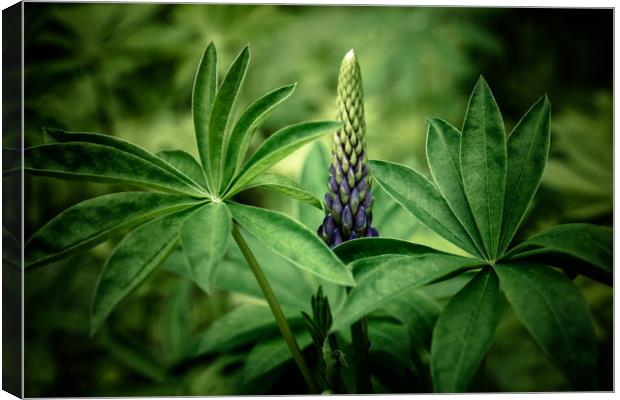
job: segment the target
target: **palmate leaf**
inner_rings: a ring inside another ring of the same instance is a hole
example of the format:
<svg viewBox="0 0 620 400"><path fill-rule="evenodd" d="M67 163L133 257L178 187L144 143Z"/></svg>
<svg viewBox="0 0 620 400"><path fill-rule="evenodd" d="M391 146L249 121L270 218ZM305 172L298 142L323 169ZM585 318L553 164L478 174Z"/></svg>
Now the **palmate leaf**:
<svg viewBox="0 0 620 400"><path fill-rule="evenodd" d="M480 363L491 346L499 320L501 311L501 301L498 278L493 270L484 269L451 299L444 308L438 319L433 332L431 354L431 366L434 390L438 392L462 392L466 390Z"/></svg>
<svg viewBox="0 0 620 400"><path fill-rule="evenodd" d="M192 286L190 280L180 280L178 285L172 293L167 298L161 315L160 324L164 351L166 359L169 363L173 363L182 358L186 353L190 343L191 331L190 298Z"/></svg>
<svg viewBox="0 0 620 400"><path fill-rule="evenodd" d="M127 235L117 246L109 256L101 272L95 289L91 311L91 336L97 331L117 304L142 282L158 265L162 263L178 244L180 226L183 221L192 211L191 209L160 217L140 226Z"/></svg>
<svg viewBox="0 0 620 400"><path fill-rule="evenodd" d="M235 203L228 203L235 220L258 238L262 243L283 256L295 265L328 281L344 285L353 286L355 282L351 274L346 267L338 258L316 234L293 219L281 213Z"/></svg>
<svg viewBox="0 0 620 400"><path fill-rule="evenodd" d="M168 171L178 177L185 182L200 189L187 173L183 170L180 170L176 164L170 163L168 159L156 156L143 148L120 138L109 135L96 133L78 132L70 132L58 129L47 128L43 128L44 132L60 143L77 142L82 142L99 144L115 148L121 151L137 156L158 166Z"/></svg>
<svg viewBox="0 0 620 400"><path fill-rule="evenodd" d="M541 181L549 153L550 141L550 103L545 95L533 105L517 124L508 138L507 147L507 172L500 249L499 256L503 253L510 243L528 208L531 203Z"/></svg>
<svg viewBox="0 0 620 400"><path fill-rule="evenodd" d="M512 249L508 254L507 259L541 261L562 268L574 271L601 281L612 286L613 276L613 230L608 227L590 224L575 223L573 224L562 224L543 231L529 238ZM579 260L583 263L574 262Z"/></svg>
<svg viewBox="0 0 620 400"><path fill-rule="evenodd" d="M333 121L319 121L315 122L309 122L288 126L278 131L265 140L242 168L233 180L227 193L235 193L250 182L258 175L279 161L304 145L328 133L332 132L340 126L340 123Z"/></svg>
<svg viewBox="0 0 620 400"><path fill-rule="evenodd" d="M229 137L224 154L223 176L221 190L224 190L229 181L240 168L249 145L256 129L264 122L274 109L291 95L295 89L296 84L281 87L261 97L248 107L237 121Z"/></svg>
<svg viewBox="0 0 620 400"><path fill-rule="evenodd" d="M460 152L461 134L455 127L440 119L428 118L429 125L426 144L426 154L431 173L438 188L454 214L468 234L471 240L480 254L484 254L484 248L472 214L470 206L464 191L460 162Z"/></svg>
<svg viewBox="0 0 620 400"><path fill-rule="evenodd" d="M481 257L470 237L450 209L448 205L434 185L423 176L415 171L403 165L384 161L372 160L370 164L370 169L381 187L395 200L423 224L447 240L473 255Z"/></svg>
<svg viewBox="0 0 620 400"><path fill-rule="evenodd" d="M199 162L190 154L182 150L165 150L157 153L158 156L173 166L194 182L206 189L207 187L203 170Z"/></svg>
<svg viewBox="0 0 620 400"><path fill-rule="evenodd" d="M198 197L205 197L205 192L194 185L183 180L172 172L138 156L122 151L110 146L93 143L76 142L41 145L29 148L24 151L25 172L30 174L54 177L71 180L82 180L98 182L119 182L154 188L165 191L176 192Z"/></svg>
<svg viewBox="0 0 620 400"><path fill-rule="evenodd" d="M511 264L497 264L495 268L503 291L518 317L546 354L562 372L573 387L578 390L596 390L597 344L592 319L587 303L579 289L562 273L543 265L531 263L513 263Z"/></svg>
<svg viewBox="0 0 620 400"><path fill-rule="evenodd" d="M255 345L249 353L245 361L243 369L243 378L244 382L248 382L252 380L260 377L280 366L292 359L291 354L286 342L280 337L274 337L261 342ZM305 330L296 333L294 338L302 351L312 344L312 339L310 334Z"/></svg>
<svg viewBox="0 0 620 400"><path fill-rule="evenodd" d="M250 182L244 187L240 189L240 191L256 187L260 187L283 194L319 209L322 210L322 205L319 199L305 189L299 184L290 178L276 173L270 173L266 172L259 175Z"/></svg>
<svg viewBox="0 0 620 400"><path fill-rule="evenodd" d="M215 282L216 276L221 266L220 262L226 251L232 229L232 218L230 212L225 204L219 203L210 203L201 207L188 217L181 227L180 234L183 249L189 263L192 276L201 288L210 293Z"/></svg>
<svg viewBox="0 0 620 400"><path fill-rule="evenodd" d="M187 196L149 192L124 192L105 195L83 201L67 209L55 217L31 236L25 246L25 267L32 267L48 263L86 249L103 241L122 230L139 224L150 219L197 205L200 201Z"/></svg>
<svg viewBox="0 0 620 400"><path fill-rule="evenodd" d="M470 98L462 130L460 153L461 168L465 192L489 259L494 260L497 254L503 210L507 158L506 137L501 113L485 80L481 76Z"/></svg>
<svg viewBox="0 0 620 400"><path fill-rule="evenodd" d="M210 114L208 129L208 167L205 165L207 175L209 178L209 184L214 194L219 191L222 169L223 155L226 129L232 109L245 76L250 57L249 47L245 46L242 50L235 60L234 60L217 91Z"/></svg>
<svg viewBox="0 0 620 400"><path fill-rule="evenodd" d="M209 142L208 130L211 111L216 94L217 84L217 53L214 45L211 41L207 47L201 59L195 78L192 94L192 116L194 125L196 140L202 166L205 171L210 166L208 149L209 147ZM211 186L208 187L213 190Z"/></svg>
<svg viewBox="0 0 620 400"><path fill-rule="evenodd" d="M442 253L433 253L413 256L394 256L384 259L382 263L372 271L362 277L351 291L343 306L338 310L334 319L334 323L331 330L335 331L345 328L363 316L385 304L392 299L406 291L414 289L475 267L480 265L480 261Z"/></svg>

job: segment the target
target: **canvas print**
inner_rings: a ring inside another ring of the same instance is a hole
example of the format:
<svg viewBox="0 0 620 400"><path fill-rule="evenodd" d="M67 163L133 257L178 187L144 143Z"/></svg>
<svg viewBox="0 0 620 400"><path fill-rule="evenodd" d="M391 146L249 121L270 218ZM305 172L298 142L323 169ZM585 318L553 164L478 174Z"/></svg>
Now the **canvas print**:
<svg viewBox="0 0 620 400"><path fill-rule="evenodd" d="M278 395L613 391L613 119L613 9L100 3L24 3L23 8L23 69L19 59L4 62L3 81L19 90L23 73L23 97L3 99L6 120L3 135L3 265L4 349L3 389L28 397ZM21 43L5 42L4 53L21 55ZM18 194L23 180L23 208Z"/></svg>

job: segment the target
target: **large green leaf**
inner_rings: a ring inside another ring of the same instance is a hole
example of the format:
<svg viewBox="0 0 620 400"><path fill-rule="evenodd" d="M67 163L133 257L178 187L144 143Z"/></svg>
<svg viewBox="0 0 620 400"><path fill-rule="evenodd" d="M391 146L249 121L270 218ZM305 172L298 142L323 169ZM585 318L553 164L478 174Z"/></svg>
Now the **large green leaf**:
<svg viewBox="0 0 620 400"><path fill-rule="evenodd" d="M239 91L246 73L250 57L249 47L245 46L242 50L232 64L224 78L218 90L214 101L209 120L208 137L208 154L209 164L208 168L205 166L207 174L213 192L219 191L222 169L223 156L225 149L225 136L227 125Z"/></svg>
<svg viewBox="0 0 620 400"><path fill-rule="evenodd" d="M597 347L592 318L586 301L578 288L564 274L544 265L529 263L515 263L513 264L497 264L495 269L500 279L501 287L520 320L546 354L563 373L574 388L580 390L596 390Z"/></svg>
<svg viewBox="0 0 620 400"><path fill-rule="evenodd" d="M430 118L426 120L429 124L426 146L427 158L432 175L437 186L452 211L467 232L472 242L480 253L484 255L484 248L472 214L470 206L464 191L461 172L460 159L460 151L461 133L454 127L442 119Z"/></svg>
<svg viewBox="0 0 620 400"><path fill-rule="evenodd" d="M191 210L181 212L161 217L140 226L127 235L117 246L109 256L101 272L95 289L91 311L91 335L97 331L117 304L142 282L170 253L178 244L180 225Z"/></svg>
<svg viewBox="0 0 620 400"><path fill-rule="evenodd" d="M25 263L27 268L51 262L96 245L122 230L131 227L158 216L187 208L199 203L190 197L184 196L151 192L120 192L101 196L81 202L67 209L55 217L32 235L25 245Z"/></svg>
<svg viewBox="0 0 620 400"><path fill-rule="evenodd" d="M330 163L329 154L325 147L319 140L312 144L303 164L300 179L300 184L316 197L322 200L327 190L328 171ZM311 230L318 229L324 217L324 213L300 203L298 210L298 214L299 220Z"/></svg>
<svg viewBox="0 0 620 400"><path fill-rule="evenodd" d="M423 224L433 231L472 255L481 256L465 230L450 209L448 205L434 185L422 175L404 165L383 161L372 160L370 169L383 189L403 207Z"/></svg>
<svg viewBox="0 0 620 400"><path fill-rule="evenodd" d="M426 254L413 256L395 256L391 259L384 260L380 266L364 276L357 283L340 309L335 316L332 331L338 330L346 327L368 313L382 306L392 299L406 291L414 289L446 277L451 276L480 265L480 261L446 254Z"/></svg>
<svg viewBox="0 0 620 400"><path fill-rule="evenodd" d="M243 187L262 172L304 145L312 141L325 134L332 132L340 126L340 122L330 121L318 121L316 122L307 122L289 126L278 131L272 135L260 146L243 167L234 179L230 188L229 193L235 193L238 189Z"/></svg>
<svg viewBox="0 0 620 400"><path fill-rule="evenodd" d="M610 286L613 282L613 230L608 227L592 224L574 223L558 225L534 235L511 250L508 255L508 259L527 259L543 261L552 265L571 270L602 281ZM576 263L574 259L583 261L583 263Z"/></svg>
<svg viewBox="0 0 620 400"><path fill-rule="evenodd" d="M347 241L335 247L334 251L343 262L343 263L348 264L354 261L370 257L385 255L410 255L434 253L440 253L439 251L432 248L402 240L387 238L378 237L374 238L363 238Z"/></svg>
<svg viewBox="0 0 620 400"><path fill-rule="evenodd" d="M224 203L210 203L200 208L188 217L181 226L180 234L182 246L189 263L192 276L201 288L210 293L215 282L216 276L221 266L221 260L226 251L232 228L232 218L230 212Z"/></svg>
<svg viewBox="0 0 620 400"><path fill-rule="evenodd" d="M316 234L293 219L281 213L235 203L229 203L234 218L244 227L253 234L264 244L283 256L297 266L331 282L351 286L356 284L349 270Z"/></svg>
<svg viewBox="0 0 620 400"><path fill-rule="evenodd" d="M142 158L172 173L191 185L196 186L196 182L187 178L192 176L187 174L184 170L179 169L178 165L171 163L169 159L159 157L141 147L120 138L109 135L95 133L77 132L69 132L58 129L43 128L44 132L60 143L73 142L83 142L99 144L115 148Z"/></svg>
<svg viewBox="0 0 620 400"><path fill-rule="evenodd" d="M195 78L192 94L192 115L196 137L196 141L202 166L206 170L210 165L208 156L209 138L208 132L210 116L217 89L217 53L214 45L211 41L205 50L201 59Z"/></svg>
<svg viewBox="0 0 620 400"><path fill-rule="evenodd" d="M229 312L215 321L207 330L201 338L198 352L200 354L218 352L225 352L258 339L262 338L269 333L274 333L278 331L277 325L272 314L270 309L265 305L246 305L237 308ZM290 323L292 318L288 318ZM300 320L299 316L296 320Z"/></svg>
<svg viewBox="0 0 620 400"><path fill-rule="evenodd" d="M194 182L204 188L207 187L204 174L200 163L190 154L182 150L165 150L158 153L157 155L168 163L173 166Z"/></svg>
<svg viewBox="0 0 620 400"><path fill-rule="evenodd" d="M441 306L427 294L420 290L412 290L400 295L390 301L383 306L383 310L404 324L407 328L413 344L417 350L426 349L430 351L432 333L441 310Z"/></svg>
<svg viewBox="0 0 620 400"><path fill-rule="evenodd" d="M484 357L491 346L499 320L501 312L501 301L498 278L492 269L484 269L449 301L443 310L438 319L433 332L431 354L431 366L434 390L438 392L463 392L467 390L470 382Z"/></svg>
<svg viewBox="0 0 620 400"><path fill-rule="evenodd" d="M371 345L369 350L371 353L380 352L386 353L392 358L397 361L403 366L410 369L415 369L412 359L412 350L410 344L410 339L406 328L402 325L392 321L380 320L370 320L368 326L368 334Z"/></svg>
<svg viewBox="0 0 620 400"><path fill-rule="evenodd" d="M270 173L266 172L259 175L250 182L245 187L238 189L240 191L255 187L261 187L273 191L284 194L292 198L300 201L322 210L322 205L319 199L305 189L299 184L292 179L276 173Z"/></svg>
<svg viewBox="0 0 620 400"><path fill-rule="evenodd" d="M247 108L237 121L231 133L228 141L226 147L223 169L222 189L223 191L231 179L241 166L245 155L254 133L259 126L265 121L274 109L291 95L295 89L296 84L292 84L277 89L264 95Z"/></svg>
<svg viewBox="0 0 620 400"><path fill-rule="evenodd" d="M501 113L485 80L481 76L470 98L463 126L460 151L461 168L465 192L489 259L495 259L498 248L503 208L506 177L506 137Z"/></svg>
<svg viewBox="0 0 620 400"><path fill-rule="evenodd" d="M280 366L292 359L290 351L286 342L279 336L261 342L254 346L247 356L244 364L243 373L243 378L244 382L248 382L254 379L258 378ZM295 333L296 341L302 351L312 343L311 335L305 330Z"/></svg>
<svg viewBox="0 0 620 400"><path fill-rule="evenodd" d="M541 181L549 153L550 141L550 103L545 95L533 105L517 124L510 135L507 144L507 169L504 205L499 256L503 253L510 243L528 208L531 203Z"/></svg>
<svg viewBox="0 0 620 400"><path fill-rule="evenodd" d="M138 156L104 145L81 142L70 142L41 145L29 148L24 151L25 172L30 174L54 177L72 180L84 180L98 182L122 182L200 197L205 197L205 192L193 185L184 181L172 172Z"/></svg>

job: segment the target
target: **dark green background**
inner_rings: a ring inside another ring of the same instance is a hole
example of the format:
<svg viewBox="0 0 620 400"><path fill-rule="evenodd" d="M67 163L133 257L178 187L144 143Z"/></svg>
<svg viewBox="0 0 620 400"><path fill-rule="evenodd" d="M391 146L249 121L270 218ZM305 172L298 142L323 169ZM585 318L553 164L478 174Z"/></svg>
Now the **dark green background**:
<svg viewBox="0 0 620 400"><path fill-rule="evenodd" d="M552 140L549 164L535 204L518 236L561 222L585 221L612 225L612 49L613 17L612 10L267 6L107 4L25 4L25 129L27 146L45 142L41 126L105 133L125 138L153 151L182 147L196 155L190 111L190 98L195 69L206 44L214 40L220 56L220 77L242 46L251 44L252 60L240 102L241 107L272 88L298 81L297 91L263 126L262 137L289 123L335 117L335 88L340 59L350 48L354 48L363 71L370 157L405 162L427 173L424 149L427 116L439 116L460 127L470 93L480 73L488 79L509 130L536 99L546 92L552 104ZM91 340L88 336L88 308L97 275L116 238L88 252L26 274L25 311L25 396L195 395L240 393L263 390L273 393L290 393L300 379L294 371L271 387L243 387L238 383L236 354L205 358L163 374L162 311L179 279L169 272L157 271L112 314L106 330ZM538 349L507 306L487 363L485 388L500 391L566 390L567 383ZM79 183L26 177L25 238L61 210L85 198L130 187ZM601 389L612 389L612 290L579 276L578 280L593 311L600 347L599 378ZM225 311L245 300L220 292L209 298L195 288L188 313L194 332L200 332ZM253 193L242 200L290 212L294 206L279 196ZM305 152L300 151L275 167L281 172L297 179ZM422 228L412 239L419 242L444 246ZM19 133L5 130L5 144Z"/></svg>

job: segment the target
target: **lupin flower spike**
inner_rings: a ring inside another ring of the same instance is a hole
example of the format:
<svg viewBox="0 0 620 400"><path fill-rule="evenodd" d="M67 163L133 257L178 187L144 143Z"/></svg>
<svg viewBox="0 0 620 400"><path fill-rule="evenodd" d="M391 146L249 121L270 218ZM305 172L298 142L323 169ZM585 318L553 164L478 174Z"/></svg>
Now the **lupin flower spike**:
<svg viewBox="0 0 620 400"><path fill-rule="evenodd" d="M342 127L334 133L332 145L332 162L329 169L328 191L325 196L325 205L326 215L318 231L319 236L332 248L345 241L357 238L378 236L377 230L371 226L374 197L371 192L372 180L369 173L366 151L366 128L365 124L361 72L354 51L350 50L345 56L341 64L337 89L337 100L338 118L342 123Z"/></svg>

